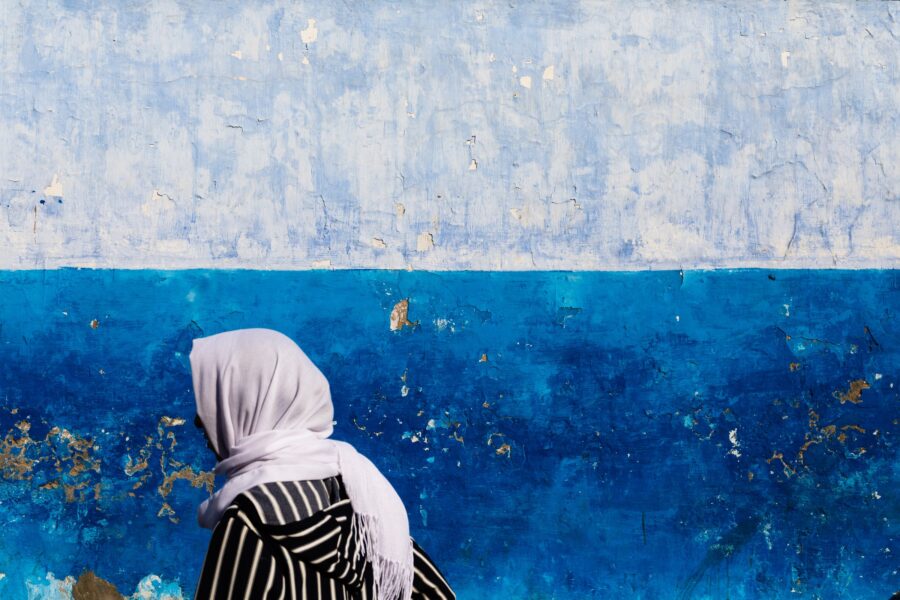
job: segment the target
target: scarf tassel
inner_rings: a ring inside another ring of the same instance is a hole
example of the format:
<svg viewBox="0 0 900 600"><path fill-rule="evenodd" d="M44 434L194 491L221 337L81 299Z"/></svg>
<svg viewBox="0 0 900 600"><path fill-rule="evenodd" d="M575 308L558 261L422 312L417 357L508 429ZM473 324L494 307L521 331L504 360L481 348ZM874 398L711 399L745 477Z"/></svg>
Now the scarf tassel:
<svg viewBox="0 0 900 600"><path fill-rule="evenodd" d="M354 512L351 519L350 536L356 536L357 542L352 563L357 564L359 559L368 560L372 566L374 595L376 600L407 600L411 597L414 574L411 565L413 565L413 546L411 538L407 549L407 559L403 564L389 559L378 553L378 539L379 523L376 516Z"/></svg>

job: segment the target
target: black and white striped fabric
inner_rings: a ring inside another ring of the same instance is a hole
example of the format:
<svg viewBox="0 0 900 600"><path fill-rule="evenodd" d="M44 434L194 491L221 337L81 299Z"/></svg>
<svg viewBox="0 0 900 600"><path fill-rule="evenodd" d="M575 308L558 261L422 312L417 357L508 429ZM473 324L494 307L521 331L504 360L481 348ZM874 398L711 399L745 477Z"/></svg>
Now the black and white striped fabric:
<svg viewBox="0 0 900 600"><path fill-rule="evenodd" d="M352 561L357 539L350 535L350 519L353 510L340 476L320 480L266 483L241 493L225 512L214 530L195 594L195 600L373 600L371 564L364 560ZM415 572L413 598L417 600L450 600L456 597L443 576L422 548L413 539Z"/></svg>

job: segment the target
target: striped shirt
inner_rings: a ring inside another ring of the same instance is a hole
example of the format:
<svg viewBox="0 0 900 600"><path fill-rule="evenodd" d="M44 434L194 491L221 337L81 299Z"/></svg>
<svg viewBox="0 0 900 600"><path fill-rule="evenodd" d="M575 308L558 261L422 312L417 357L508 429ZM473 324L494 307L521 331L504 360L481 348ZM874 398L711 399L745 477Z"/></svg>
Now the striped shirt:
<svg viewBox="0 0 900 600"><path fill-rule="evenodd" d="M339 475L321 480L264 483L238 495L222 516L214 529L195 594L195 600L374 600L371 564L362 557L354 561L357 538L350 534L350 519L354 511ZM443 576L422 548L413 540L414 551L414 577L412 597L417 600L453 600L455 595Z"/></svg>

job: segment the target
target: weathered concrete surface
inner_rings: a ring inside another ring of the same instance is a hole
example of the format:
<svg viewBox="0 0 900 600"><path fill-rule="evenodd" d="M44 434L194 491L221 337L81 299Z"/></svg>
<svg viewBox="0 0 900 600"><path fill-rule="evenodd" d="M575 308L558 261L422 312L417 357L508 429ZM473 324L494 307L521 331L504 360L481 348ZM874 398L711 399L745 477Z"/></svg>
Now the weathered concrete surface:
<svg viewBox="0 0 900 600"><path fill-rule="evenodd" d="M389 474L411 514L411 530L466 598L640 598L812 600L818 598L886 599L897 589L898 433L900 273L887 271L705 271L624 273L441 273L370 271L104 271L66 270L0 272L0 512L6 522L0 541L0 598L19 598L28 585L37 598L63 598L84 568L140 600L192 595L210 533L195 524L196 505L206 496L214 459L191 421L194 411L187 356L192 337L245 326L272 326L294 337L329 378L335 403L335 438L351 441Z"/></svg>
<svg viewBox="0 0 900 600"><path fill-rule="evenodd" d="M755 266L810 267L897 267L900 263L900 7L896 3L758 2L452 2L344 3L316 0L309 2L151 2L147 3L5 2L0 22L0 269L59 266L165 267L500 269L621 269Z"/></svg>

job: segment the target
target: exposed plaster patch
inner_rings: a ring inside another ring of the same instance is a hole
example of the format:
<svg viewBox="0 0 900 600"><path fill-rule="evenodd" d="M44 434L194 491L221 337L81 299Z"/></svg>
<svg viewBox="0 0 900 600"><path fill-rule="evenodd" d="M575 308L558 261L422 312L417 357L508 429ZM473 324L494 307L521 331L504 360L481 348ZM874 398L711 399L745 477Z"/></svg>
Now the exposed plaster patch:
<svg viewBox="0 0 900 600"><path fill-rule="evenodd" d="M546 81L552 81L555 77L555 69L554 65L548 65L544 70L542 75L542 79Z"/></svg>
<svg viewBox="0 0 900 600"><path fill-rule="evenodd" d="M531 76L524 76L520 77L519 82L522 87L529 89L532 87L532 80Z"/></svg>
<svg viewBox="0 0 900 600"><path fill-rule="evenodd" d="M154 190L149 200L141 205L141 211L146 216L151 216L155 213L164 211L175 210L176 204L172 197L167 194L163 193L158 190Z"/></svg>
<svg viewBox="0 0 900 600"><path fill-rule="evenodd" d="M318 30L315 25L317 20L311 18L307 20L308 25L305 29L301 31L301 39L304 44L311 44L317 40Z"/></svg>
<svg viewBox="0 0 900 600"><path fill-rule="evenodd" d="M434 248L434 242L433 235L429 232L423 232L418 235L416 248L418 252L426 252Z"/></svg>
<svg viewBox="0 0 900 600"><path fill-rule="evenodd" d="M63 196L63 187L59 179L58 174L54 174L52 180L51 184L44 188L43 192L46 196L61 197Z"/></svg>
<svg viewBox="0 0 900 600"><path fill-rule="evenodd" d="M102 579L92 572L88 570L81 574L72 589L72 596L73 600L108 600L121 599L122 596L114 585L107 581Z"/></svg>
<svg viewBox="0 0 900 600"><path fill-rule="evenodd" d="M780 57L781 63L783 68L788 68L789 64L789 59L791 55L791 52L785 50L780 52Z"/></svg>
<svg viewBox="0 0 900 600"><path fill-rule="evenodd" d="M861 396L862 390L870 388L868 382L862 379L858 379L850 382L850 389L846 392L837 391L833 392L833 396L839 399L841 404L848 402L855 404L858 404L862 402Z"/></svg>
<svg viewBox="0 0 900 600"><path fill-rule="evenodd" d="M740 446L740 443L737 437L737 428L730 430L728 435L730 443L732 444L732 448L729 450L728 454L740 458L741 454L739 450Z"/></svg>
<svg viewBox="0 0 900 600"><path fill-rule="evenodd" d="M412 322L408 319L409 303L409 299L403 299L396 303L393 308L390 315L390 329L393 331L401 330L405 326L411 327L418 325L418 321Z"/></svg>
<svg viewBox="0 0 900 600"><path fill-rule="evenodd" d="M100 499L100 485L92 473L100 474L101 460L95 456L98 446L89 438L76 436L66 429L52 426L43 439L35 439L30 435L31 423L25 419L14 424L19 434L10 429L0 443L0 477L7 480L34 480L36 467L44 462L52 467L49 471L55 478L38 486L40 490L48 491L63 488L66 502L84 501L89 497L82 492L76 496L76 492L86 490L93 485L93 498Z"/></svg>

